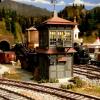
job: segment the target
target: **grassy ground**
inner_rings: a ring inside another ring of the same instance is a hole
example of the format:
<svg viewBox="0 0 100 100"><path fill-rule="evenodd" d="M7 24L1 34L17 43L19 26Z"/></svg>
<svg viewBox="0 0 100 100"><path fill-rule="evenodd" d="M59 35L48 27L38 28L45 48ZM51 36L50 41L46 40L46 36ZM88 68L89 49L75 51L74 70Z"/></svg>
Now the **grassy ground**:
<svg viewBox="0 0 100 100"><path fill-rule="evenodd" d="M64 84L63 83L60 87L64 89L68 89L75 92L85 94L91 95L95 96L100 97L100 86L98 83L97 85L88 83L87 81L83 80L79 77L77 76L78 77L74 77L68 81L71 83Z"/></svg>
<svg viewBox="0 0 100 100"><path fill-rule="evenodd" d="M77 92L91 95L100 97L100 86L87 86L89 87L77 88L72 89L72 91L73 91Z"/></svg>
<svg viewBox="0 0 100 100"><path fill-rule="evenodd" d="M86 43L93 43L96 39L96 37L91 36L85 37L84 35L83 40L83 42Z"/></svg>

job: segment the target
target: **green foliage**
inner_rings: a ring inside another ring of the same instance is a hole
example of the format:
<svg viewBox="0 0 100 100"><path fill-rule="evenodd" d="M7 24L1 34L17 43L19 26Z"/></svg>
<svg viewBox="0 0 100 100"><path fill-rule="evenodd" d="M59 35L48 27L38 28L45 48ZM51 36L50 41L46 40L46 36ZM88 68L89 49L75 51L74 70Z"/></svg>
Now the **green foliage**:
<svg viewBox="0 0 100 100"><path fill-rule="evenodd" d="M70 80L68 81L72 82L74 83L72 84L76 85L74 86L79 88L85 85L85 82L83 81L77 76L78 77L74 77Z"/></svg>
<svg viewBox="0 0 100 100"><path fill-rule="evenodd" d="M85 86L85 82L83 81L78 77L74 77L68 81L72 83L66 84L62 84L61 83L60 88L65 89L69 89L80 88L84 86Z"/></svg>
<svg viewBox="0 0 100 100"><path fill-rule="evenodd" d="M49 82L52 83L59 83L59 80L57 79L50 79Z"/></svg>
<svg viewBox="0 0 100 100"><path fill-rule="evenodd" d="M3 77L5 77L9 75L9 73L8 72L4 72Z"/></svg>
<svg viewBox="0 0 100 100"><path fill-rule="evenodd" d="M74 87L74 85L72 84L68 84L67 87L67 89L73 89Z"/></svg>
<svg viewBox="0 0 100 100"><path fill-rule="evenodd" d="M0 3L0 20L3 21L1 20L5 19L6 31L7 32L2 31L1 33L7 33L5 32L12 33L15 37L16 39L17 37L17 33L18 33L16 29L17 28L16 23L18 23L21 28L23 34L24 32L25 34L26 29L29 28L29 27L34 25L34 26L38 25L42 22L47 19L51 16L51 12L50 12L45 9L41 9L37 7L29 6L22 4L16 2L16 3L10 0L4 0L4 1ZM66 6L63 10L59 12L59 16L68 20L69 20L73 21L75 16L77 17L77 22L79 23L80 35L81 36L86 36L84 37L91 36L92 32L92 31L97 30L98 32L98 36L100 36L100 27L99 23L100 25L100 19L99 21L100 15L100 7L97 7L91 10L87 10L82 6L79 7L73 6L74 7L70 6Z"/></svg>
<svg viewBox="0 0 100 100"><path fill-rule="evenodd" d="M0 24L3 23L4 23L3 27L1 24L0 27L0 34L4 34L8 33L6 34L12 33L15 39L15 42L19 42L21 41L22 43L23 37L23 33L25 33L27 28L28 28L34 25L34 26L40 24L40 23L48 18L49 15L50 17L50 12L45 9L43 9L36 7L24 5L19 3L7 0L4 0L4 1L0 3ZM16 8L17 6L17 10Z"/></svg>
<svg viewBox="0 0 100 100"><path fill-rule="evenodd" d="M57 79L53 79L47 80L49 79L40 79L40 80L33 77L32 80L33 80L39 83L59 83L59 80Z"/></svg>
<svg viewBox="0 0 100 100"><path fill-rule="evenodd" d="M67 85L66 84L62 84L61 83L60 88L65 89L67 89Z"/></svg>
<svg viewBox="0 0 100 100"><path fill-rule="evenodd" d="M38 16L46 16L44 15L49 16L50 14L50 12L48 10L40 8L41 7L37 7L29 5L23 4L16 2L15 2L11 0L4 0L0 3L0 7L1 9L4 8L2 12L3 12L3 16L5 12L5 10L9 9L17 12L17 15L26 16L24 17ZM15 13L14 11L13 16ZM11 13L11 15L12 15L12 14Z"/></svg>
<svg viewBox="0 0 100 100"><path fill-rule="evenodd" d="M47 83L49 81L45 79L42 79L36 82L41 83Z"/></svg>
<svg viewBox="0 0 100 100"><path fill-rule="evenodd" d="M65 89L73 89L75 87L74 84L62 84L61 83L60 88Z"/></svg>
<svg viewBox="0 0 100 100"><path fill-rule="evenodd" d="M62 11L59 12L59 16L60 16L66 19L71 20L73 21L75 16L76 16L77 20L78 24L79 22L80 36L87 36L85 37L90 36L91 36L92 32L92 31L97 30L99 35L100 28L98 28L98 24L100 23L100 18L99 20L100 16L100 7L97 7L91 10L86 10L83 6L77 7L79 6L69 6L65 7ZM87 34L84 34L85 33Z"/></svg>

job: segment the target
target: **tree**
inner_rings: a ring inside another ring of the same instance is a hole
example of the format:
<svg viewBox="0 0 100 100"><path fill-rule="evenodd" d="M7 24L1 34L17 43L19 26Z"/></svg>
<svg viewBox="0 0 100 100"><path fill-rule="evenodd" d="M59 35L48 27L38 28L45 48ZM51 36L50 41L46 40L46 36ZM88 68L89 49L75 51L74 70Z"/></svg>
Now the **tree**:
<svg viewBox="0 0 100 100"><path fill-rule="evenodd" d="M11 31L13 34L16 39L16 28L15 21L13 20L11 20Z"/></svg>

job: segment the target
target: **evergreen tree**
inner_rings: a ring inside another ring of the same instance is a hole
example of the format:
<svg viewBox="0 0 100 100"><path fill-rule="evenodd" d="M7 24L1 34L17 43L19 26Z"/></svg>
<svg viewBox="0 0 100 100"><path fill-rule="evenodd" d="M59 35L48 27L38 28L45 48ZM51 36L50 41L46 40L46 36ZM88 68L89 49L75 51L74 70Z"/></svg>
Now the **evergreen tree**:
<svg viewBox="0 0 100 100"><path fill-rule="evenodd" d="M11 24L10 22L11 26L11 31L16 39L16 25L14 20L11 20Z"/></svg>

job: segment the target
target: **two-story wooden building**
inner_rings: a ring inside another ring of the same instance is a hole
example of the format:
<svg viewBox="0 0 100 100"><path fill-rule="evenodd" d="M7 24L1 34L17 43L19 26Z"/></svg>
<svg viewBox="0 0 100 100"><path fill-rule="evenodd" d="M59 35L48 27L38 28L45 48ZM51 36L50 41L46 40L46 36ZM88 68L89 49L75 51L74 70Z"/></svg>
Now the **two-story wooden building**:
<svg viewBox="0 0 100 100"><path fill-rule="evenodd" d="M38 63L39 73L40 79L65 79L71 77L72 77L73 73L72 62L73 64L72 55L75 51L72 47L73 47L73 27L78 23L72 22L68 20L63 19L57 16L56 11L54 15L52 18L51 18L45 21L38 26L37 29L39 32L39 48L36 49L36 52L38 56Z"/></svg>

